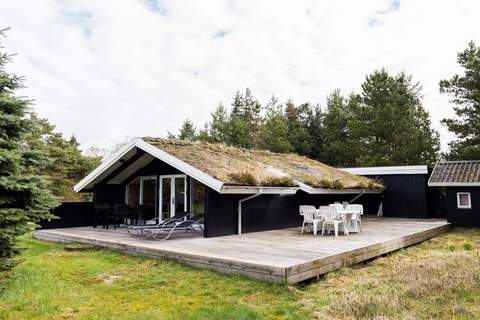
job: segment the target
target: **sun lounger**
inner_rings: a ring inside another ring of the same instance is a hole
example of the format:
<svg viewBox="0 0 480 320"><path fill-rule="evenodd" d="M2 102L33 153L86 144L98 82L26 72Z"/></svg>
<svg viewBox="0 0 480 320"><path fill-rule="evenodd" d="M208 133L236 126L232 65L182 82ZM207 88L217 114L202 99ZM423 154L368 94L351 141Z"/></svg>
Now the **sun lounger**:
<svg viewBox="0 0 480 320"><path fill-rule="evenodd" d="M172 225L161 227L152 228L148 228L143 230L143 235L146 237L151 237L158 240L166 240L170 238L173 234L184 233L202 233L204 229L203 227L204 219L203 215L196 215L191 218L192 219L175 222L173 226Z"/></svg>
<svg viewBox="0 0 480 320"><path fill-rule="evenodd" d="M172 227L178 222L191 218L192 214L193 213L181 213L173 217L160 222L157 224L149 224L141 225L129 226L128 225L127 230L131 235L138 236L143 236L143 230L148 229L152 229L166 227Z"/></svg>

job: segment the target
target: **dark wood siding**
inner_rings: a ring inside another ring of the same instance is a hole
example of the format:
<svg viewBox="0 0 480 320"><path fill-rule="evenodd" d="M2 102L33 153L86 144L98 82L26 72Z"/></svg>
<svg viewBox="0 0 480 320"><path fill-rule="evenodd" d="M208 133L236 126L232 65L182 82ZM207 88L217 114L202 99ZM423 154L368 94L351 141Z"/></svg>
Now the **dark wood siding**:
<svg viewBox="0 0 480 320"><path fill-rule="evenodd" d="M388 217L421 218L428 218L429 214L427 188L428 175L421 174L415 175L401 174L397 175L369 176L370 178L379 179L382 181L386 188L383 194L383 216Z"/></svg>
<svg viewBox="0 0 480 320"><path fill-rule="evenodd" d="M448 221L452 223L457 226L472 227L480 227L480 187L446 187L446 205L447 217ZM471 201L472 209L459 209L457 206L457 192L470 192L471 196Z"/></svg>
<svg viewBox="0 0 480 320"><path fill-rule="evenodd" d="M95 186L94 193L94 202L99 203L123 203L125 196L125 190L123 185L104 184L100 184Z"/></svg>
<svg viewBox="0 0 480 320"><path fill-rule="evenodd" d="M355 194L333 195L309 195L302 191L298 191L295 195L272 195L264 194L243 203L242 210L242 233L279 229L300 226L302 222L299 212L299 205L313 205L317 207L321 205L327 205L336 201L350 201L356 196ZM209 189L206 210L206 225L205 236L210 237L237 234L238 212L238 201L250 195L225 195ZM366 214L376 214L381 199L381 195L363 194L355 203L364 204Z"/></svg>
<svg viewBox="0 0 480 320"><path fill-rule="evenodd" d="M212 237L236 234L237 232L237 209L238 201L245 195L224 195L220 194L213 189L207 188L205 222L205 237Z"/></svg>
<svg viewBox="0 0 480 320"><path fill-rule="evenodd" d="M58 219L53 219L49 221L45 220L40 221L39 224L42 229L63 228L89 226L93 225L93 220L95 207L93 202L62 202L59 206L51 210L52 214L58 217Z"/></svg>

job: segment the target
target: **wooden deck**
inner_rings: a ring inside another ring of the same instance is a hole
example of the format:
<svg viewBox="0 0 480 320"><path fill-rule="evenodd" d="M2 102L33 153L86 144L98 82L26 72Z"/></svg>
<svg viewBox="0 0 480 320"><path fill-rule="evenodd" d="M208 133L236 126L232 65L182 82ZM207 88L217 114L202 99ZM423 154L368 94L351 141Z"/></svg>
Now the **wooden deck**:
<svg viewBox="0 0 480 320"><path fill-rule="evenodd" d="M347 236L340 235L337 239L333 235L323 236L314 236L310 233L301 235L299 228L269 231L213 238L193 237L177 237L171 240L163 241L147 240L130 236L125 229L107 230L99 228L95 229L88 227L42 230L34 232L34 237L42 240L68 242L74 241L96 245L135 254L157 257L167 257L197 267L209 269L224 273L237 273L253 278L279 283L296 283L328 272L345 265L349 265L370 259L381 255L434 237L452 227L444 220L431 220L384 218L371 217L364 219L364 232Z"/></svg>

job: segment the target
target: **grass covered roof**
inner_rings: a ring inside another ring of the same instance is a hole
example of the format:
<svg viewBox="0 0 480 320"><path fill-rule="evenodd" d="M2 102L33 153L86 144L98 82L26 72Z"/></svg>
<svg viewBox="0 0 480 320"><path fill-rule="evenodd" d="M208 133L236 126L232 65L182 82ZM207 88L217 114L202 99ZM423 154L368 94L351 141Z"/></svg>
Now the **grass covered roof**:
<svg viewBox="0 0 480 320"><path fill-rule="evenodd" d="M251 186L267 186L284 187L297 186L296 180L312 187L334 189L383 189L382 185L368 178L345 172L306 157L293 154L274 153L269 151L238 148L221 144L149 137L143 137L144 141L162 150L228 185Z"/></svg>

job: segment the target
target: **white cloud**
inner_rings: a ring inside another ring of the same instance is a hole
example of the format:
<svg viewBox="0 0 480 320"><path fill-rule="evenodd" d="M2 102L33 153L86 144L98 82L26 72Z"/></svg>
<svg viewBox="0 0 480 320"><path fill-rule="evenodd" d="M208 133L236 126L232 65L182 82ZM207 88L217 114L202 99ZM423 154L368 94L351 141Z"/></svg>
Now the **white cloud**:
<svg viewBox="0 0 480 320"><path fill-rule="evenodd" d="M66 136L75 133L84 146L109 147L126 136L166 135L167 130L175 131L187 116L198 126L203 125L218 102L229 103L234 92L249 87L264 102L273 94L282 100L292 97L298 103L307 101L324 103L326 95L335 88L341 88L345 93L358 89L366 74L383 66L393 72L406 71L424 86L424 104L432 116L433 125L440 130L444 148L452 136L438 123L442 118L452 116L452 105L438 91L438 81L460 71L456 62L456 53L464 49L470 40L480 42L478 23L480 4L476 1L401 1L396 0L352 1L199 1L161 0L99 1L89 0L63 1L55 0L33 1L4 0L0 6L0 27L12 26L4 43L7 51L18 53L9 69L27 77L27 87L22 93L36 100L36 109L40 115L49 118Z"/></svg>

